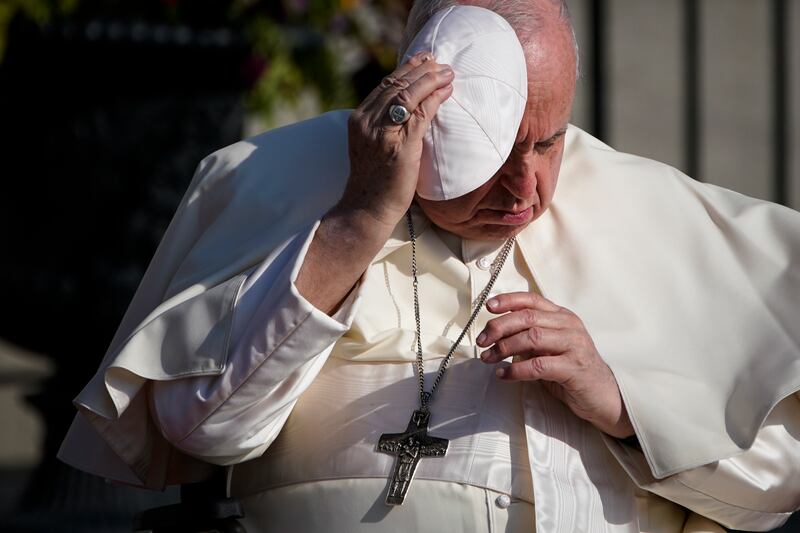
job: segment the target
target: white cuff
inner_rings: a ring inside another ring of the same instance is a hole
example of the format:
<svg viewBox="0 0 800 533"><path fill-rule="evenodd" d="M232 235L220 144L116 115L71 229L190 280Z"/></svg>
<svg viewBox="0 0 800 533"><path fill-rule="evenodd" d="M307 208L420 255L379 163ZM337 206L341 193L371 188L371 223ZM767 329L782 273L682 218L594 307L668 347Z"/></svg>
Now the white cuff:
<svg viewBox="0 0 800 533"><path fill-rule="evenodd" d="M210 462L226 464L248 459L262 453L277 435L299 396L306 390L323 366L334 344L350 327L359 303L360 283L348 296L333 317L317 309L300 294L294 283L318 226L318 222L292 237L249 273L236 302L231 335L231 348L224 371L219 376L205 376L153 383L153 403L161 429L167 439L185 452Z"/></svg>

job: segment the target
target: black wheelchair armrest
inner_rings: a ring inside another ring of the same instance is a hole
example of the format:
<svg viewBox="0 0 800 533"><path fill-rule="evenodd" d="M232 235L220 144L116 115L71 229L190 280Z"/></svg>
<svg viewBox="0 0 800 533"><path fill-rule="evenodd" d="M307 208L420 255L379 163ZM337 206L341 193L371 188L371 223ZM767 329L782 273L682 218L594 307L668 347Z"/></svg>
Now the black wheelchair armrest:
<svg viewBox="0 0 800 533"><path fill-rule="evenodd" d="M146 510L136 515L134 522L134 531L139 532L164 533L195 533L213 531L221 533L246 533L244 526L240 524L239 519L244 517L244 510L241 502L228 496L228 482L227 469L219 468L209 479L196 483L181 485L181 503Z"/></svg>

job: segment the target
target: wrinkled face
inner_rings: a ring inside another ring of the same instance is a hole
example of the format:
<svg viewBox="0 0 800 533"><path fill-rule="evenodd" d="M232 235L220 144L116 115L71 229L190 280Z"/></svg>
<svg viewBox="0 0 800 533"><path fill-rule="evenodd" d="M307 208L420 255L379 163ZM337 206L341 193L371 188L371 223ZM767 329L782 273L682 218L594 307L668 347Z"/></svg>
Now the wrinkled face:
<svg viewBox="0 0 800 533"><path fill-rule="evenodd" d="M505 239L515 235L537 218L548 208L554 195L563 153L566 129L570 117L576 79L576 66L571 35L563 24L554 23L542 30L536 40L525 48L528 70L528 101L516 138L516 143L505 163L489 181L479 188L461 197L443 201L432 201L417 197L417 202L432 222L444 229L465 238L480 240Z"/></svg>

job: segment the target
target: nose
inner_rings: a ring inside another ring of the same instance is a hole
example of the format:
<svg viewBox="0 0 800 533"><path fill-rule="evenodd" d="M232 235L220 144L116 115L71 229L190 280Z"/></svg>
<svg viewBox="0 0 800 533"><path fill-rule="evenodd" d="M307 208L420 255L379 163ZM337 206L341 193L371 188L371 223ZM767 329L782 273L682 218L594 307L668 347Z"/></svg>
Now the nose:
<svg viewBox="0 0 800 533"><path fill-rule="evenodd" d="M530 152L520 153L514 149L500 170L500 182L505 189L518 199L523 200L530 200L536 193L536 189L540 173L544 171L544 165L541 164L541 158L534 153Z"/></svg>

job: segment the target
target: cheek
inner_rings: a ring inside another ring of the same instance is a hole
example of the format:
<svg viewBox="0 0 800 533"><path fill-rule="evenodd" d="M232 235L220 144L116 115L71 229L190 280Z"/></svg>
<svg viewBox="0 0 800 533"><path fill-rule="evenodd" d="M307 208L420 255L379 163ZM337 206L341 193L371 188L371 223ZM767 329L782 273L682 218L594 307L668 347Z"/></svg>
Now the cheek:
<svg viewBox="0 0 800 533"><path fill-rule="evenodd" d="M458 223L470 222L477 212L491 201L491 196L499 177L495 175L486 183L479 188L461 198L450 201L453 203L447 206L448 210L449 219Z"/></svg>
<svg viewBox="0 0 800 533"><path fill-rule="evenodd" d="M553 155L548 162L548 175L545 183L541 183L541 188L540 192L546 197L546 202L549 203L554 195L558 179L563 156L563 147L553 154Z"/></svg>

